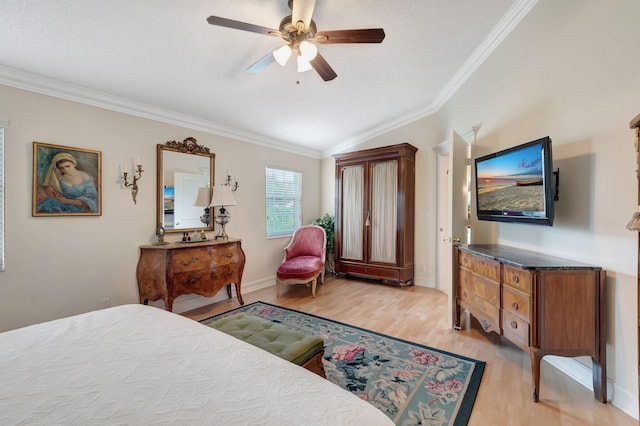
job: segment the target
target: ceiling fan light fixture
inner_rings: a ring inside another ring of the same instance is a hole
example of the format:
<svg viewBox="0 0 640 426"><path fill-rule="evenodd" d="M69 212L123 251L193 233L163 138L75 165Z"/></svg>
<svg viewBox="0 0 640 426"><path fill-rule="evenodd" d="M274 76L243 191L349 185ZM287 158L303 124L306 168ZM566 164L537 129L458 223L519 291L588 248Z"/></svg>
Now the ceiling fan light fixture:
<svg viewBox="0 0 640 426"><path fill-rule="evenodd" d="M289 45L285 45L273 51L273 54L274 58L279 65L284 66L285 66L287 62L291 55L292 51L291 47Z"/></svg>
<svg viewBox="0 0 640 426"><path fill-rule="evenodd" d="M300 54L306 61L310 61L314 59L316 57L318 50L316 45L307 41L302 41L299 45L299 50Z"/></svg>
<svg viewBox="0 0 640 426"><path fill-rule="evenodd" d="M312 69L312 67L309 61L305 59L302 55L298 55L297 58L297 72L304 72L308 71Z"/></svg>

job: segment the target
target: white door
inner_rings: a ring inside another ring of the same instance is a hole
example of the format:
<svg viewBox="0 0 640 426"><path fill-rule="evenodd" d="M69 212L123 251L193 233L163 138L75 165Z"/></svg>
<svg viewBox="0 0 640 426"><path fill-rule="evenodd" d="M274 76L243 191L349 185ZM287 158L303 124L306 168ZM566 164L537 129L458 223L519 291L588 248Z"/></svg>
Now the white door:
<svg viewBox="0 0 640 426"><path fill-rule="evenodd" d="M445 266L451 262L442 258L449 257L449 245L447 238L449 234L448 229L448 207L449 184L448 179L449 169L448 140L438 145L434 150L438 153L436 166L437 174L437 196L436 201L437 215L436 222L437 230L436 234L437 238L436 243L436 283L435 288L448 295L448 289L445 284L447 284L449 272Z"/></svg>
<svg viewBox="0 0 640 426"><path fill-rule="evenodd" d="M441 240L446 245L440 246L444 251L440 256L444 273L440 275L446 280L442 287L448 296L448 323L453 329L454 325L456 290L453 271L454 253L453 246L466 241L468 218L468 205L467 158L468 146L465 140L453 130L448 141L448 163L447 186L448 187L446 217L444 231L439 233Z"/></svg>
<svg viewBox="0 0 640 426"><path fill-rule="evenodd" d="M174 220L176 229L185 228L199 228L204 226L199 217L204 213L204 208L193 206L196 200L199 187L204 187L203 178L202 174L175 172L174 175L175 197L174 204Z"/></svg>

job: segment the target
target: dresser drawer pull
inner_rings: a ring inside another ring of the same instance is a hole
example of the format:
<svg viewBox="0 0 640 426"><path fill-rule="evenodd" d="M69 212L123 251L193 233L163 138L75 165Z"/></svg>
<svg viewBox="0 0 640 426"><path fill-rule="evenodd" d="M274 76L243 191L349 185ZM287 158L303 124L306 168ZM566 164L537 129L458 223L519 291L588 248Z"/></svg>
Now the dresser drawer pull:
<svg viewBox="0 0 640 426"><path fill-rule="evenodd" d="M466 291L464 291L463 294L463 298L465 298L465 300L468 296Z"/></svg>
<svg viewBox="0 0 640 426"><path fill-rule="evenodd" d="M232 253L229 253L221 255L226 258L231 258L235 255Z"/></svg>
<svg viewBox="0 0 640 426"><path fill-rule="evenodd" d="M228 276L232 276L234 274L233 271L228 271L223 275Z"/></svg>
<svg viewBox="0 0 640 426"><path fill-rule="evenodd" d="M511 321L510 325L513 329L517 329L518 325L516 321Z"/></svg>
<svg viewBox="0 0 640 426"><path fill-rule="evenodd" d="M512 309L516 311L519 309L518 303L514 301L511 306L512 306Z"/></svg>
<svg viewBox="0 0 640 426"><path fill-rule="evenodd" d="M464 257L463 258L463 263L466 264L467 264L468 260L468 258Z"/></svg>
<svg viewBox="0 0 640 426"><path fill-rule="evenodd" d="M466 284L467 282L467 277L463 277L462 281Z"/></svg>
<svg viewBox="0 0 640 426"><path fill-rule="evenodd" d="M515 283L519 283L519 276L515 275L513 275L512 280Z"/></svg>
<svg viewBox="0 0 640 426"><path fill-rule="evenodd" d="M193 263L199 262L198 261L198 259L193 257L187 260L180 261L180 264L183 266L187 266Z"/></svg>

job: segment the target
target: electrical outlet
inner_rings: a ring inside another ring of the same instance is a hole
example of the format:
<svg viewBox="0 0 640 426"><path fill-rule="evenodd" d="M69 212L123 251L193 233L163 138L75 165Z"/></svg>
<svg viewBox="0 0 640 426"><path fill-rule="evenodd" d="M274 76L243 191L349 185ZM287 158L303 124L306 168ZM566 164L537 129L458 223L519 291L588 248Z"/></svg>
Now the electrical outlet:
<svg viewBox="0 0 640 426"><path fill-rule="evenodd" d="M111 302L110 298L105 298L101 300L103 301L102 302L103 308L107 308L111 307Z"/></svg>

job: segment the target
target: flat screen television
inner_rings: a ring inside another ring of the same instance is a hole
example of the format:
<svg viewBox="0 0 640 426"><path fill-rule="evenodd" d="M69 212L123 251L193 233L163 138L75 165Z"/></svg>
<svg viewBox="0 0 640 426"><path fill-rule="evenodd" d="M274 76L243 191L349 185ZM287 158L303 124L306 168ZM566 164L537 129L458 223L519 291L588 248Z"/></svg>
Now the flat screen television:
<svg viewBox="0 0 640 426"><path fill-rule="evenodd" d="M479 220L526 223L552 226L554 217L554 194L551 138L547 137L539 139L475 159L475 180L477 215Z"/></svg>

